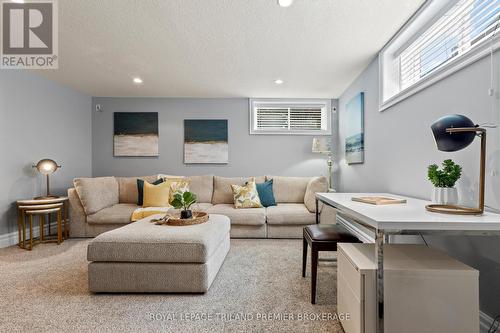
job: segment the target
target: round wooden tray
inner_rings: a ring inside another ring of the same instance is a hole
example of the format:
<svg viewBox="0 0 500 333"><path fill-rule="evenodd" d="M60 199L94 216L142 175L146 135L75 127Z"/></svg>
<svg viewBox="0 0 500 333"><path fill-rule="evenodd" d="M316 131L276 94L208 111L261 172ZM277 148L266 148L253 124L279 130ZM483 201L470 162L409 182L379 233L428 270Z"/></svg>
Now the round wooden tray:
<svg viewBox="0 0 500 333"><path fill-rule="evenodd" d="M208 221L209 217L208 213L202 212L193 212L193 217L189 219L180 219L180 213L168 214L163 218L155 222L160 225L180 226L184 226L200 224L204 223Z"/></svg>

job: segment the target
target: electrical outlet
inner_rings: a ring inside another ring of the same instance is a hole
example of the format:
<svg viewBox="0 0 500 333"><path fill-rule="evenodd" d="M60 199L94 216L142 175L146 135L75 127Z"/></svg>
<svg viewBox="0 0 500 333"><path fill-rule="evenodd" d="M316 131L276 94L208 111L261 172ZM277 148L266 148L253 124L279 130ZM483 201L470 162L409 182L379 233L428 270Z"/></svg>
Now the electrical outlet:
<svg viewBox="0 0 500 333"><path fill-rule="evenodd" d="M493 88L489 88L488 90L488 94L489 96L493 96L494 94L494 89Z"/></svg>
<svg viewBox="0 0 500 333"><path fill-rule="evenodd" d="M492 169L490 172L490 176L495 177L497 176L497 170L496 169Z"/></svg>

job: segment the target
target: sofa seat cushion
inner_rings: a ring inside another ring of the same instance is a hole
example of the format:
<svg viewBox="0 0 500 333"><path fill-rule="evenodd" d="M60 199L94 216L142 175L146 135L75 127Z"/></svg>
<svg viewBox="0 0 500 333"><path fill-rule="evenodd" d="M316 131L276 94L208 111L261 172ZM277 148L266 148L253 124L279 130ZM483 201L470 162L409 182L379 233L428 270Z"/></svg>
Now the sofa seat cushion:
<svg viewBox="0 0 500 333"><path fill-rule="evenodd" d="M213 214L219 214L228 216L231 221L231 225L264 225L266 220L266 215L265 208L246 208L236 209L233 204L216 204L208 209L208 213Z"/></svg>
<svg viewBox="0 0 500 333"><path fill-rule="evenodd" d="M213 208L213 204L209 203L196 203L192 205L191 209L194 211L198 211L207 212L212 206Z"/></svg>
<svg viewBox="0 0 500 333"><path fill-rule="evenodd" d="M115 204L115 205L105 208L101 210L96 213L87 216L87 223L92 224L127 224L131 222L131 218L134 211L138 206L134 204Z"/></svg>
<svg viewBox="0 0 500 333"><path fill-rule="evenodd" d="M279 204L276 206L272 206L267 208L267 223L271 225L271 224L280 225L298 225L315 224L315 214L310 212L304 204L297 204L289 203L287 204Z"/></svg>
<svg viewBox="0 0 500 333"><path fill-rule="evenodd" d="M142 262L165 263L206 263L215 252L219 246L227 237L230 230L230 220L224 216L213 214L207 223L189 226L176 226L156 225L149 221L153 218L157 218L161 215L152 216L120 228L101 234L91 241L88 247L87 257L88 261L101 262Z"/></svg>

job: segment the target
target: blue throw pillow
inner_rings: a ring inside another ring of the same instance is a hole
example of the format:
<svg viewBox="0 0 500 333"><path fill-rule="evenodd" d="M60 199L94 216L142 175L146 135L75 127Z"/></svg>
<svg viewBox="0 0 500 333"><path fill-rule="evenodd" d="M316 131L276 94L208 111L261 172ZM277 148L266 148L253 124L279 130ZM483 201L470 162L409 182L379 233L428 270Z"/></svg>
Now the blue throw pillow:
<svg viewBox="0 0 500 333"><path fill-rule="evenodd" d="M256 186L257 190L261 203L264 207L275 206L276 206L276 204L273 192L273 181L272 179L262 183L257 183Z"/></svg>
<svg viewBox="0 0 500 333"><path fill-rule="evenodd" d="M144 180L140 179L137 179L138 197L138 205L141 206L143 205L144 184ZM165 179L161 178L152 183L153 185L157 185L163 183Z"/></svg>

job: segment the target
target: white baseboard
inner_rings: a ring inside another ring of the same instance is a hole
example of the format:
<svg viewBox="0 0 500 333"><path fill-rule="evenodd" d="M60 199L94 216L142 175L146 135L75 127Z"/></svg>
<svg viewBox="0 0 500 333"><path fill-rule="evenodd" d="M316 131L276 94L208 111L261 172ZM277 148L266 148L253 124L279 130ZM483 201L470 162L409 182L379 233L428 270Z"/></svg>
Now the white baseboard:
<svg viewBox="0 0 500 333"><path fill-rule="evenodd" d="M493 322L494 318L491 317L485 313L481 311L480 312L480 333L488 333L488 331L490 327Z"/></svg>
<svg viewBox="0 0 500 333"><path fill-rule="evenodd" d="M3 248L15 245L17 245L19 240L18 237L18 231L14 231L16 232L7 233L7 234L0 235L0 248ZM33 233L35 237L39 237L39 226L37 225L33 227ZM51 225L51 230L56 230L57 228L57 222L52 222ZM29 231L30 230L26 230L28 231L27 235L28 237Z"/></svg>

